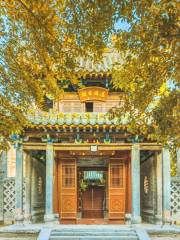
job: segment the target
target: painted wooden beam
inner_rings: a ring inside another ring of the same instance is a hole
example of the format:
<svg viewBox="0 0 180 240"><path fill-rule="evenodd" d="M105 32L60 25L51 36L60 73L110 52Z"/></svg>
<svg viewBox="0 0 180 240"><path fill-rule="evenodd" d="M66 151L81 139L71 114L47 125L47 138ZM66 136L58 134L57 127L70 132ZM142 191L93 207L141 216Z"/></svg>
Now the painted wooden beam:
<svg viewBox="0 0 180 240"><path fill-rule="evenodd" d="M72 143L54 143L53 146L54 146L54 150L69 150L69 148L72 150L90 150L90 146L93 145L97 145L99 150L131 150L133 144L129 143L111 143L107 144L99 143L84 143L80 144ZM32 149L33 150L46 150L46 143L29 142L25 142L24 144L23 142L24 149L28 150ZM161 148L163 147L159 144L153 143L141 143L139 144L140 150L150 150L155 151L163 149Z"/></svg>

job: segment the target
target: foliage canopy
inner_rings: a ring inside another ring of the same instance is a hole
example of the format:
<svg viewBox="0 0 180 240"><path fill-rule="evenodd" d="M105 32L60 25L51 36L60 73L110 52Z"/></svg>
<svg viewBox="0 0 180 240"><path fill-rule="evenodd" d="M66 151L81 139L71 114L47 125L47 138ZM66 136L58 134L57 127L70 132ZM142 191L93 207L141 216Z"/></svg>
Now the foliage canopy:
<svg viewBox="0 0 180 240"><path fill-rule="evenodd" d="M116 37L115 48L125 53L125 60L123 64L113 71L113 81L115 88L122 88L127 94L125 98L125 104L119 108L118 116L123 113L129 116L132 128L137 132L143 133L151 138L160 142L180 145L180 89L179 66L179 54L180 50L179 39L180 34L179 29L180 25L178 20L179 16L179 4L175 1L129 1L125 7L123 13L125 18L130 24L130 31L119 31ZM136 128L139 123L139 129Z"/></svg>
<svg viewBox="0 0 180 240"><path fill-rule="evenodd" d="M74 75L74 70L77 66L78 56L89 57L93 55L95 59L99 59L104 50L109 44L122 53L124 62L120 65L116 65L112 71L112 81L115 89L121 89L127 94L123 103L115 113L120 117L126 115L131 120L130 127L136 134L143 134L160 142L180 144L180 84L178 67L179 61L179 25L178 18L180 9L177 1L161 0L124 1L78 0L73 1L63 0L0 0L0 134L7 139L14 132L20 131L26 123L26 115L29 103L36 103L38 107L43 105L45 94L49 93L56 97L60 96L67 83L67 79L78 86L78 75ZM129 24L129 30L115 29L115 23L123 21ZM109 43L113 35L113 43Z"/></svg>

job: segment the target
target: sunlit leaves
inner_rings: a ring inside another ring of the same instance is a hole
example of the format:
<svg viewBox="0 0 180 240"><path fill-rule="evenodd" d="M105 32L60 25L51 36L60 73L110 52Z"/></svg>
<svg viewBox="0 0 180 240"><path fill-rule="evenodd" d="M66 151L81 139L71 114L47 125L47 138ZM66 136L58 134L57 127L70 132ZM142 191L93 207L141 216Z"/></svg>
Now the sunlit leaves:
<svg viewBox="0 0 180 240"><path fill-rule="evenodd" d="M0 91L1 97L0 122L0 135L7 137L14 131L21 130L26 123L25 116L29 107L36 102L37 107L42 107L44 103L44 96L50 95L53 98L61 98L63 89L67 87L67 80L73 84L78 85L78 77L74 69L78 67L77 59L80 57L86 57L90 54L96 58L100 56L107 43L110 31L111 33L115 20L113 16L115 10L114 3L110 1L106 4L102 1L78 1L44 0L7 0L9 1L0 0ZM1 103L5 100L5 104ZM6 108L8 112L7 116Z"/></svg>
<svg viewBox="0 0 180 240"><path fill-rule="evenodd" d="M120 67L116 67L113 72L113 84L116 89L121 88L128 96L125 100L125 104L119 110L119 118L128 112L131 120L132 129L152 140L156 140L165 144L171 144L180 145L180 106L180 89L179 66L179 58L180 46L178 41L179 33L179 3L176 1L168 1L137 1L127 2L123 10L123 16L131 25L130 31L119 31L116 38L115 46L119 51L127 53L123 63ZM142 122L140 129L138 123L135 128L135 122Z"/></svg>
<svg viewBox="0 0 180 240"><path fill-rule="evenodd" d="M59 98L69 82L75 85L79 86L77 73L78 61L79 57L99 59L105 48L111 46L122 54L123 61L115 66L112 73L114 88L123 90L126 95L124 103L117 112L119 117L127 115L131 121L128 127L138 134L142 134L150 139L165 143L172 143L179 144L180 127L179 120L179 91L180 86L179 67L179 6L178 1L173 0L153 1L155 0L127 1L76 0L72 1L64 0L0 0L0 92L3 98L9 103L2 106L0 133L7 136L12 131L25 124L25 119L20 117L25 115L28 108L29 103L34 102L39 106L43 105L44 96L48 94L55 98ZM118 22L124 21L128 23L128 29L124 30L120 28L115 30L114 25ZM15 119L4 116L6 107L12 114L19 113ZM6 127L7 123L11 124L9 132ZM173 86L169 87L169 82L173 82Z"/></svg>

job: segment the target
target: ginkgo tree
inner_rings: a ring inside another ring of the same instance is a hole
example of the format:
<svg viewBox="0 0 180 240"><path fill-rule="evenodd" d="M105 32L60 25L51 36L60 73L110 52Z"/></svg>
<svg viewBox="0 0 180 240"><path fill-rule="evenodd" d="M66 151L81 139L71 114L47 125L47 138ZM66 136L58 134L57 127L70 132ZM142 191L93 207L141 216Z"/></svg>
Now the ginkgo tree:
<svg viewBox="0 0 180 240"><path fill-rule="evenodd" d="M116 114L121 118L124 114L129 117L130 127L136 134L143 134L151 139L155 140L164 144L180 146L180 89L179 66L180 46L179 42L180 30L179 18L180 8L178 1L172 1L166 0L154 1L124 1L124 7L120 13L119 18L122 17L129 23L129 27L128 31L118 31L115 40L115 48L124 53L124 63L115 67L113 73L113 83L115 88L121 88L126 94L124 98L124 104L120 106Z"/></svg>
<svg viewBox="0 0 180 240"><path fill-rule="evenodd" d="M180 33L180 25L179 21L180 11L180 3L175 0L161 0L157 1L153 0L148 1L144 0L140 1L124 1L124 7L120 8L119 15L119 19L122 18L129 24L127 32L119 30L115 39L115 47L125 55L123 64L115 66L113 73L113 84L116 89L122 88L125 93L124 98L124 104L120 105L113 114L120 118L127 117L129 121L129 129L137 135L143 135L152 140L154 140L170 147L172 159L171 164L171 174L176 175L176 149L180 147L180 84L179 67L180 45L179 41Z"/></svg>
<svg viewBox="0 0 180 240"><path fill-rule="evenodd" d="M113 3L109 0L106 5L101 1L74 1L52 0L7 0L9 1L0 0L0 83L0 135L6 139L14 132L21 131L26 123L26 115L28 106L34 102L39 107L43 106L45 94L50 94L55 97L60 97L64 88L67 84L67 79L74 84L78 84L78 77L74 70L77 66L77 58L81 56L87 57L90 53L97 59L101 54L108 41L109 33L112 31L115 19L109 17L114 11Z"/></svg>
<svg viewBox="0 0 180 240"><path fill-rule="evenodd" d="M35 102L40 108L43 104L45 94L50 94L55 97L60 97L68 81L78 85L78 75L74 70L77 66L77 60L80 56L86 58L92 57L96 60L100 59L105 47L110 46L116 49L123 57L123 63L117 64L112 70L112 83L115 89L120 89L124 91L124 104L117 109L116 116L120 117L129 116L129 128L133 133L138 135L142 134L154 140L164 143L179 145L180 141L179 90L180 84L178 67L179 59L179 25L178 18L180 9L177 1L161 0L124 1L114 0L76 0L72 1L64 0L0 0L0 135L7 139L14 132L20 131L26 123L26 115L29 104ZM121 29L119 22L127 22L128 29ZM113 34L113 43L111 41Z"/></svg>

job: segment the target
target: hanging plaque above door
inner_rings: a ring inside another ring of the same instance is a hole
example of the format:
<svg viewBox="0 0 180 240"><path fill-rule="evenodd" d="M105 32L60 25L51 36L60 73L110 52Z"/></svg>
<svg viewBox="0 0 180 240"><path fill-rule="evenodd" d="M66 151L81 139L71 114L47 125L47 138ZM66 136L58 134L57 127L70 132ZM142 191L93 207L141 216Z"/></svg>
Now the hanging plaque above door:
<svg viewBox="0 0 180 240"><path fill-rule="evenodd" d="M109 90L105 88L99 87L95 87L95 86L93 87L86 87L78 90L79 97L81 102L92 101L106 101L106 98L107 100Z"/></svg>

